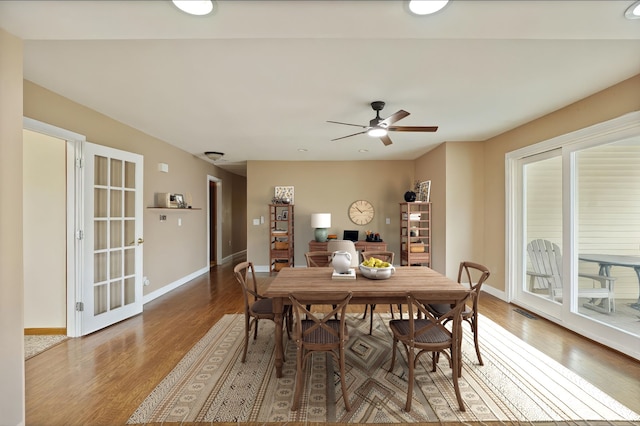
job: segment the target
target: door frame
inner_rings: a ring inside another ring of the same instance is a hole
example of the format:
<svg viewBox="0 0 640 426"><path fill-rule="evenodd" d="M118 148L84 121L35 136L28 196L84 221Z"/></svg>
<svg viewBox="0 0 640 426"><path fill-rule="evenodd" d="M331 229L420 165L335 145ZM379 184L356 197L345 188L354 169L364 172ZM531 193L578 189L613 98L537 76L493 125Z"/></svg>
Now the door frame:
<svg viewBox="0 0 640 426"><path fill-rule="evenodd" d="M636 359L640 359L640 352L636 343L639 339L632 340L628 334L599 323L571 311L575 309L572 292L572 279L577 276L577 260L573 256L576 228L573 220L575 201L574 167L576 150L635 137L640 135L640 110L607 121L509 152L505 156L505 290L507 302L513 302L545 318L579 334L617 350ZM551 316L527 300L518 300L517 288L525 278L523 263L522 243L520 237L519 228L522 224L522 210L518 204L520 199L518 192L522 186L522 178L519 172L520 159L555 149L562 149L563 161L563 251L563 276L572 278L563 283L563 292L570 302L562 304L558 316Z"/></svg>
<svg viewBox="0 0 640 426"><path fill-rule="evenodd" d="M210 207L210 183L213 182L216 186L215 215L216 223L215 227L216 245L216 260L215 258L216 265L220 265L222 261L222 184L222 180L214 176L207 175L206 186L207 200L206 204L207 208L207 263L210 263L211 251L211 217L212 213Z"/></svg>
<svg viewBox="0 0 640 426"><path fill-rule="evenodd" d="M81 282L82 271L83 267L80 242L77 238L79 228L78 221L82 216L82 206L77 204L77 195L83 184L81 176L77 176L79 171L76 159L82 158L82 149L86 136L26 117L23 117L23 129L29 130L59 139L65 140L66 146L66 206L67 210L66 219L66 318L67 337L80 337L81 313L75 310L77 296L80 292L79 286Z"/></svg>

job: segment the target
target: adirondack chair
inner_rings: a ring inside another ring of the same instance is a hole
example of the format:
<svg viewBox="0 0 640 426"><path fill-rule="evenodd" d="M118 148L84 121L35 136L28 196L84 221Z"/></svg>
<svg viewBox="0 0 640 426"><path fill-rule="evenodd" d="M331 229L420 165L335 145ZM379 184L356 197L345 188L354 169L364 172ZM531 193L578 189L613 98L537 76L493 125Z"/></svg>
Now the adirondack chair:
<svg viewBox="0 0 640 426"><path fill-rule="evenodd" d="M562 255L558 245L547 240L537 239L532 241L526 246L533 271L526 271L529 278L529 291L546 291L551 300L562 301ZM577 276L593 280L594 286L589 288L578 288L578 298L588 298L589 302L584 304L585 307L608 313L615 312L614 286L615 278L608 276L593 274L579 273ZM594 285L599 282L599 287ZM596 304L596 300L601 301Z"/></svg>

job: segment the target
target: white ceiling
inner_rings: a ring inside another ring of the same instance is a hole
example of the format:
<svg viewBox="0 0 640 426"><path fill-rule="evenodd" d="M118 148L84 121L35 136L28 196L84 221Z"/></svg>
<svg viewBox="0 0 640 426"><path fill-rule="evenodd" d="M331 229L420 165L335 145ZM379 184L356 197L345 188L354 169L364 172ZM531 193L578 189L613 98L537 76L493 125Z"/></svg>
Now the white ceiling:
<svg viewBox="0 0 640 426"><path fill-rule="evenodd" d="M344 160L413 159L446 141L480 141L521 125L640 73L640 20L626 20L623 13L633 1L469 1L454 0L436 15L420 17L407 13L407 1L245 1L217 0L214 13L203 18L183 14L168 1L0 1L0 27L24 40L24 77L29 80L200 157L207 150L225 152L221 166L241 173L245 160ZM380 116L386 117L402 108L412 114L395 124L406 126L439 125L438 133L389 133L394 143L386 148L380 140L361 135L333 142L329 140L360 131L357 127L326 123L330 120L366 125L375 115L369 104L377 99L388 103Z"/></svg>

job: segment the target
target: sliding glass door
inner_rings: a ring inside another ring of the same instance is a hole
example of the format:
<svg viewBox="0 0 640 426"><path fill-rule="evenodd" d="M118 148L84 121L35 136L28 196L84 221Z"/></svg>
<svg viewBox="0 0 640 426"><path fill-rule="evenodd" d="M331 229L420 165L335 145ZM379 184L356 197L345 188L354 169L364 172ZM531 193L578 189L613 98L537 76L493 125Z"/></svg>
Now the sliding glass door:
<svg viewBox="0 0 640 426"><path fill-rule="evenodd" d="M640 359L640 216L640 112L518 150L507 155L507 297L513 302L592 339Z"/></svg>
<svg viewBox="0 0 640 426"><path fill-rule="evenodd" d="M526 294L537 307L551 315L558 317L563 294L562 267L561 249L563 233L562 228L562 150L556 149L527 157L521 160L522 186L522 208L524 223L522 234L524 261L526 279L522 280L519 290L522 295Z"/></svg>

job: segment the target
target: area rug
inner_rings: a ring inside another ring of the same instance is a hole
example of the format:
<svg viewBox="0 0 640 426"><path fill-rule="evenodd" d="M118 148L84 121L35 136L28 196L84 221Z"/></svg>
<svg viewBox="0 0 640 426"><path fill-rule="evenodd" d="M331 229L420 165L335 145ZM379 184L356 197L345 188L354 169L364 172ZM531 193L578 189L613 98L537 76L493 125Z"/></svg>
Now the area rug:
<svg viewBox="0 0 640 426"><path fill-rule="evenodd" d="M481 424L496 422L513 423L541 422L583 424L599 424L613 421L617 424L636 424L640 416L553 360L514 336L484 316L480 318L482 354L485 366L478 366L470 331L465 329L463 347L463 373L459 384L467 411L459 411L451 379L451 370L445 358L441 357L437 371L432 373L430 356L423 357L417 370L411 413L404 412L407 384L407 365L404 350L393 371L389 372L392 339L388 326L388 314L376 314L373 335L368 335L369 322L353 314L348 319L350 337L346 354L346 378L352 410L347 412L342 398L338 369L331 357L315 353L306 370L304 392L299 410L291 412L296 370L295 343L287 340L282 379L275 378L274 357L274 327L271 321L261 321L257 340L250 340L246 363L241 363L244 324L242 315L225 315L185 356L174 369L152 392L128 420L128 424L163 423L263 422L380 423L444 423L459 422Z"/></svg>
<svg viewBox="0 0 640 426"><path fill-rule="evenodd" d="M68 339L67 335L24 335L24 346L25 360L29 359L62 342Z"/></svg>

